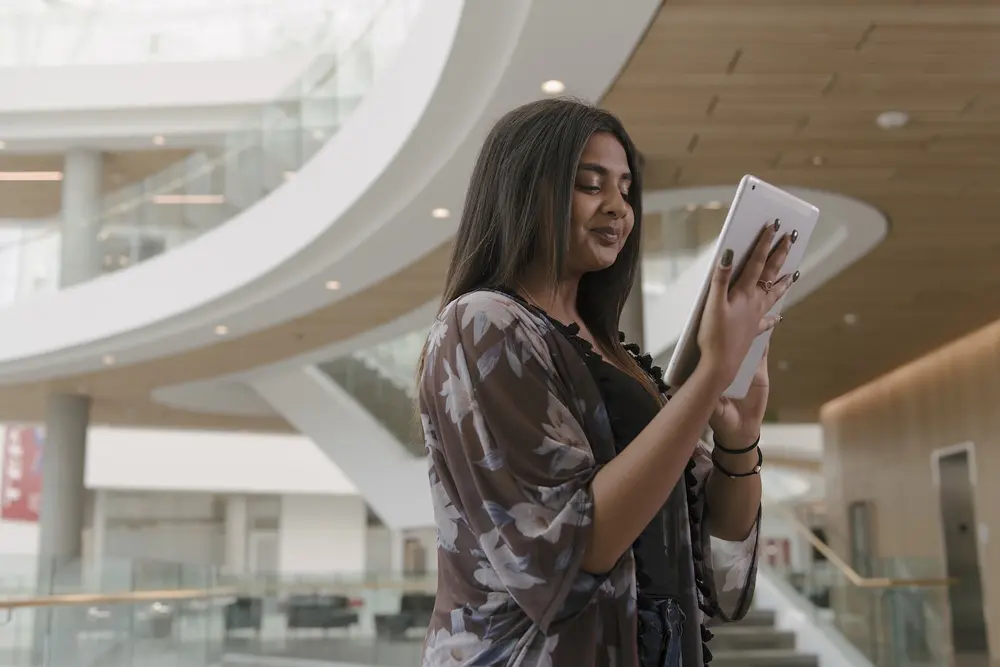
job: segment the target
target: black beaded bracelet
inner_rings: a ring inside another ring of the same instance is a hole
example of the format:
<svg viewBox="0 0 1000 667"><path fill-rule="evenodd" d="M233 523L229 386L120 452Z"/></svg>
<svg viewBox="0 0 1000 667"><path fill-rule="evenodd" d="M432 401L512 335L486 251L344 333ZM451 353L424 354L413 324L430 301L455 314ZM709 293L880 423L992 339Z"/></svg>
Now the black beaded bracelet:
<svg viewBox="0 0 1000 667"><path fill-rule="evenodd" d="M724 446L720 443L717 437L713 434L713 442L715 448L725 453L736 455L748 453L758 447L760 442L760 434L753 444L743 449L731 449Z"/></svg>
<svg viewBox="0 0 1000 667"><path fill-rule="evenodd" d="M743 473L734 473L728 470L719 463L714 455L712 457L712 461L715 468L728 477L732 479L736 479L753 476L759 474L761 470L763 462L763 456L762 452L759 448L757 449L758 459L757 463L751 471Z"/></svg>

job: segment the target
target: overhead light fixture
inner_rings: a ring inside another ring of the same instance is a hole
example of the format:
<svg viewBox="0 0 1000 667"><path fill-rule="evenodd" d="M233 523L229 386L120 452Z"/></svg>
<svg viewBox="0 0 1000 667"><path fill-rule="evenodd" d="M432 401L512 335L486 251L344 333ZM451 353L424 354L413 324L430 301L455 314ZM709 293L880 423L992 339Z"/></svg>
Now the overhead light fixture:
<svg viewBox="0 0 1000 667"><path fill-rule="evenodd" d="M225 203L225 196L217 194L161 194L153 196L152 201L156 204L176 205L183 204L206 205L213 205Z"/></svg>
<svg viewBox="0 0 1000 667"><path fill-rule="evenodd" d="M705 208L711 210L720 210L723 206L722 202L716 201L711 201L705 204Z"/></svg>
<svg viewBox="0 0 1000 667"><path fill-rule="evenodd" d="M152 138L152 144L159 146L164 146L166 142L165 136L161 135L157 135Z"/></svg>
<svg viewBox="0 0 1000 667"><path fill-rule="evenodd" d="M112 355L108 354L103 356L102 361L104 365L113 365L117 359Z"/></svg>
<svg viewBox="0 0 1000 667"><path fill-rule="evenodd" d="M811 160L812 165L817 166L821 166L825 163L825 159L821 156L814 156Z"/></svg>
<svg viewBox="0 0 1000 667"><path fill-rule="evenodd" d="M216 335L221 336L227 335L229 331L227 326L223 325L219 325L215 327L214 332Z"/></svg>
<svg viewBox="0 0 1000 667"><path fill-rule="evenodd" d="M64 174L60 171L2 171L0 174L0 181L13 182L50 182L61 181Z"/></svg>
<svg viewBox="0 0 1000 667"><path fill-rule="evenodd" d="M685 210L689 212L693 212L697 210L699 208L699 204L692 202L693 203L689 203L685 206Z"/></svg>
<svg viewBox="0 0 1000 667"><path fill-rule="evenodd" d="M877 126L883 129L896 129L901 128L907 125L910 118L908 113L902 111L892 110L881 113L877 116L875 121Z"/></svg>
<svg viewBox="0 0 1000 667"><path fill-rule="evenodd" d="M563 93L566 87L562 81L553 79L544 82L541 86L542 91L546 94L551 95L557 95Z"/></svg>
<svg viewBox="0 0 1000 667"><path fill-rule="evenodd" d="M451 214L449 209L445 208L436 208L431 211L432 217L438 219L445 219L449 218Z"/></svg>
<svg viewBox="0 0 1000 667"><path fill-rule="evenodd" d="M857 324L858 318L856 314L852 313L846 313L843 317L844 323L849 326L853 326Z"/></svg>
<svg viewBox="0 0 1000 667"><path fill-rule="evenodd" d="M332 291L339 290L341 286L341 282L334 280L330 280L325 283L325 289Z"/></svg>

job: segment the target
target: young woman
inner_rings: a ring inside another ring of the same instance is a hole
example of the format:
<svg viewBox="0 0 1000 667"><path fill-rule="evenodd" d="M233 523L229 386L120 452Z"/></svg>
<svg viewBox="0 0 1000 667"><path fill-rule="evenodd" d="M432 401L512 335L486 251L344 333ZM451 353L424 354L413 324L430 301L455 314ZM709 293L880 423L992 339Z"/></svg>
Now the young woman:
<svg viewBox="0 0 1000 667"><path fill-rule="evenodd" d="M754 587L760 496L758 439L768 393L766 358L747 397L737 401L721 399L755 337L776 323L765 316L795 278L778 275L794 236L787 236L769 253L779 224L768 225L740 276L732 276L732 251L726 252L716 274L698 339L702 355L696 371L668 400L659 369L620 338L617 324L640 260L641 182L636 150L618 119L609 113L573 100L545 100L520 107L501 119L486 139L471 179L439 315L429 334L419 374L419 404L430 462L430 476L439 536L437 600L423 653L425 667L507 665L525 667L697 667L710 660L704 619L735 620L747 613ZM731 542L728 562L713 564L710 536ZM708 425L715 434L713 451L699 442Z"/></svg>

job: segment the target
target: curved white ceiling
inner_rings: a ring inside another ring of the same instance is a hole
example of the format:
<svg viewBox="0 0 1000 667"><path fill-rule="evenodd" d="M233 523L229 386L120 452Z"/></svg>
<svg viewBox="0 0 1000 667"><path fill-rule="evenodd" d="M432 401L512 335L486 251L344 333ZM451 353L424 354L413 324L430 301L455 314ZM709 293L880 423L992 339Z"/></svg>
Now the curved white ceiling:
<svg viewBox="0 0 1000 667"><path fill-rule="evenodd" d="M570 13L561 0L511 0L501 3L436 0L425 4L398 59L334 137L291 181L234 220L174 251L124 271L0 311L0 383L9 384L99 369L103 353L114 353L119 365L176 353L214 343L213 327L223 322L235 336L282 323L363 290L432 250L454 233L454 220L436 220L428 214L434 207L461 208L465 182L484 134L502 112L540 96L540 81L555 78L565 81L568 93L597 100L614 79L659 6L658 0L634 0L625 11L608 12L601 0L578 0ZM339 280L344 288L333 294L322 287L329 278Z"/></svg>

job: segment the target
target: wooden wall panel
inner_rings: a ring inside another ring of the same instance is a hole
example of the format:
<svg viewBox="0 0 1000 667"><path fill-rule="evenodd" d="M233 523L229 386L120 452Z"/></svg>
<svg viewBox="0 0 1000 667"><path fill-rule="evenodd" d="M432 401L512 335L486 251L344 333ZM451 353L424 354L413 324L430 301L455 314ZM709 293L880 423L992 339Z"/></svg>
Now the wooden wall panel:
<svg viewBox="0 0 1000 667"><path fill-rule="evenodd" d="M876 557L932 558L943 564L944 549L940 526L939 498L932 481L932 451L968 441L975 443L977 520L986 527L993 540L979 546L993 660L1000 665L1000 547L995 536L1000 534L1000 328L999 321L824 405L820 413L823 431L828 514L833 526L832 535L848 535L847 508L851 502L866 500L873 504ZM833 545L846 556L848 545L841 542Z"/></svg>

